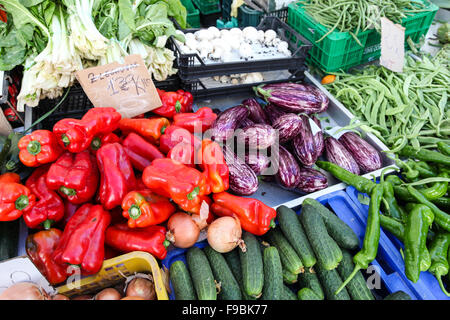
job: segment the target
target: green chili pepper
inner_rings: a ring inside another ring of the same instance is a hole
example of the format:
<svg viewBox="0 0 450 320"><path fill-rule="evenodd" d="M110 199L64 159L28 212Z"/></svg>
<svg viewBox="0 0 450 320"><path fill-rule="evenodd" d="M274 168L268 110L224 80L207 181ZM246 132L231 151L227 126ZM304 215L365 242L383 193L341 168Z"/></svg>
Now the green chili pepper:
<svg viewBox="0 0 450 320"><path fill-rule="evenodd" d="M440 198L432 201L432 202L441 208L450 209L450 198L448 197L442 197Z"/></svg>
<svg viewBox="0 0 450 320"><path fill-rule="evenodd" d="M423 149L416 150L412 147L408 146L405 146L400 152L401 156L412 157L424 161L438 163L450 166L450 156L445 155L439 152Z"/></svg>
<svg viewBox="0 0 450 320"><path fill-rule="evenodd" d="M450 145L446 143L442 142L438 142L437 145L438 150L442 152L441 153L445 155L450 156Z"/></svg>
<svg viewBox="0 0 450 320"><path fill-rule="evenodd" d="M360 269L367 269L370 262L372 262L376 257L378 249L380 234L380 207L384 192L384 181L374 187L371 193L367 223L362 248L353 258L355 265L353 272L349 276L337 290L334 294L337 294L347 285Z"/></svg>
<svg viewBox="0 0 450 320"><path fill-rule="evenodd" d="M431 209L435 216L435 222L446 231L450 231L450 215L440 209L434 204L430 201L426 199L424 195L413 187L408 185L407 189L412 196L413 196L416 201L427 206Z"/></svg>
<svg viewBox="0 0 450 320"><path fill-rule="evenodd" d="M330 173L335 177L345 183L354 187L359 191L363 193L370 194L374 188L377 184L371 180L361 176L352 173L348 171L333 163L324 161L317 161L316 164L319 167Z"/></svg>
<svg viewBox="0 0 450 320"><path fill-rule="evenodd" d="M398 204L394 195L394 188L392 184L390 182L386 181L384 187L384 193L383 197L386 202L387 202L387 207L385 204L385 210L387 215L393 218L401 220L404 220L405 216L406 216L404 211L403 210Z"/></svg>
<svg viewBox="0 0 450 320"><path fill-rule="evenodd" d="M390 217L384 215L380 215L380 223L381 227L389 232L397 238L403 242L404 240L404 236L405 228L404 224L400 221Z"/></svg>
<svg viewBox="0 0 450 320"><path fill-rule="evenodd" d="M427 163L423 161L417 161L419 162L415 162L414 167L418 172L419 170L419 176L423 178L427 178L434 177L437 175L437 172Z"/></svg>
<svg viewBox="0 0 450 320"><path fill-rule="evenodd" d="M449 271L448 252L449 247L450 243L450 233L438 233L433 240L430 245L429 251L431 256L431 265L429 270L437 279L442 291L444 292L444 294L450 297L450 293L448 293L444 286L442 282L442 276L447 275Z"/></svg>
<svg viewBox="0 0 450 320"><path fill-rule="evenodd" d="M401 185L405 183L401 178L396 175L389 175L385 180L386 182L390 182L393 186Z"/></svg>
<svg viewBox="0 0 450 320"><path fill-rule="evenodd" d="M408 215L406 221L404 239L404 246L405 274L409 280L415 283L419 280L420 272L431 264L431 261L429 253L426 247L426 240L429 228L434 220L434 216L431 210L426 205L420 204L414 204L412 210Z"/></svg>
<svg viewBox="0 0 450 320"><path fill-rule="evenodd" d="M435 182L432 186L428 188L422 189L420 191L426 198L427 199L431 201L434 200L438 199L444 196L447 192L448 186L448 182ZM445 171L444 173L441 173L437 176L441 177L448 178L448 175Z"/></svg>

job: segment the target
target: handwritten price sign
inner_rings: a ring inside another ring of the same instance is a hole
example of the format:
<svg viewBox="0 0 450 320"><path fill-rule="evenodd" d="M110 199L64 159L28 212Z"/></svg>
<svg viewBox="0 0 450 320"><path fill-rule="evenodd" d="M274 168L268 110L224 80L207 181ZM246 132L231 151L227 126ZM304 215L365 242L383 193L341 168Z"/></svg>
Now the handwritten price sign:
<svg viewBox="0 0 450 320"><path fill-rule="evenodd" d="M402 72L404 64L404 58L405 28L402 26L394 23L388 19L382 16L381 21L381 51L380 64L385 67L395 72Z"/></svg>
<svg viewBox="0 0 450 320"><path fill-rule="evenodd" d="M95 107L114 107L125 117L130 118L152 110L161 106L162 104L151 77L141 56L139 55L131 55L124 58L125 62L121 64L117 62L101 66L86 69L78 71L76 75L85 92Z"/></svg>

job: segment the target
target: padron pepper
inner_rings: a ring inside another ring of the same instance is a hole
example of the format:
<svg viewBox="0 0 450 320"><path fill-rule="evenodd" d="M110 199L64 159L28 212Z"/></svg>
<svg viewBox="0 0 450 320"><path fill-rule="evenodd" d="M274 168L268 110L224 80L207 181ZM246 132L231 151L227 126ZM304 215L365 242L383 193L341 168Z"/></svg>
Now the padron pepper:
<svg viewBox="0 0 450 320"><path fill-rule="evenodd" d="M207 139L202 140L202 146L198 153L198 159L202 159L199 165L203 170L203 172L207 177L213 193L219 193L228 190L229 186L229 169L227 164L226 164L222 149L217 143Z"/></svg>
<svg viewBox="0 0 450 320"><path fill-rule="evenodd" d="M175 92L171 91L165 91L158 89L157 90L162 103L162 106L151 111L161 116L171 119L178 113L184 113L191 112L193 103L193 97L191 93L184 91L180 89Z"/></svg>
<svg viewBox="0 0 450 320"><path fill-rule="evenodd" d="M67 279L67 265L59 264L53 260L52 256L60 241L63 232L52 227L51 229L38 232L28 236L26 240L26 252L28 256L33 263L51 285L62 283Z"/></svg>
<svg viewBox="0 0 450 320"><path fill-rule="evenodd" d="M133 119L125 118L121 119L119 123L119 127L123 134L126 135L133 132L141 136L151 143L156 143L169 125L169 120L165 118L162 117L158 118L151 118Z"/></svg>
<svg viewBox="0 0 450 320"><path fill-rule="evenodd" d="M63 201L59 195L48 187L46 181L47 174L49 167L48 165L36 168L27 180L25 184L37 198L37 201L33 207L28 210L24 210L23 216L25 224L31 229L40 228L48 229L56 222L60 221L64 216L64 205Z"/></svg>
<svg viewBox="0 0 450 320"><path fill-rule="evenodd" d="M21 184L13 182L0 183L0 221L12 221L17 219L21 217L25 210L30 210L34 206L36 201L36 197L29 188Z"/></svg>
<svg viewBox="0 0 450 320"><path fill-rule="evenodd" d="M184 128L185 129L192 133L199 132L204 132L210 128L217 118L217 114L215 114L211 108L207 107L203 107L199 109L194 113L178 113L173 116L173 125Z"/></svg>
<svg viewBox="0 0 450 320"><path fill-rule="evenodd" d="M186 166L180 162L167 158L162 159L156 159L143 171L142 179L147 188L158 194L172 199L182 210L193 213L199 213L202 200L201 196L209 195L211 191L209 183L205 175L196 169Z"/></svg>
<svg viewBox="0 0 450 320"><path fill-rule="evenodd" d="M18 143L20 161L26 166L30 167L34 167L53 162L59 157L63 150L58 143L55 135L52 131L46 130L36 130L30 134L22 137Z"/></svg>
<svg viewBox="0 0 450 320"><path fill-rule="evenodd" d="M133 228L140 228L149 226L159 224L165 221L175 212L176 208L170 201L168 198L158 195L149 190L141 190L137 191L131 191L124 197L122 201L123 217L128 219L128 227Z"/></svg>
<svg viewBox="0 0 450 320"><path fill-rule="evenodd" d="M441 289L445 295L450 296L450 294L445 288L442 281L442 276L448 275L449 269L449 263L447 259L449 250L450 240L450 233L444 232L440 232L435 235L432 241L429 248L429 252L431 257L431 265L428 271L434 275L437 279Z"/></svg>
<svg viewBox="0 0 450 320"><path fill-rule="evenodd" d="M98 186L99 176L98 169L95 157L87 150L77 153L66 152L61 155L56 162L51 165L47 175L47 184L50 189L55 190L64 198L75 204L79 204L87 202L94 196Z"/></svg>
<svg viewBox="0 0 450 320"><path fill-rule="evenodd" d="M242 228L243 229L255 235L264 235L268 231L275 226L276 210L266 205L262 202L256 199L241 197L224 192L213 194L213 204L211 205L211 209L214 215L221 216L236 216L240 221Z"/></svg>
<svg viewBox="0 0 450 320"><path fill-rule="evenodd" d="M52 256L56 263L63 264L75 265L79 267L82 275L89 275L97 273L101 268L104 257L104 250L105 232L110 222L111 218L109 212L104 210L101 205L83 204L75 213L68 222L64 230L59 243Z"/></svg>
<svg viewBox="0 0 450 320"><path fill-rule="evenodd" d="M89 148L95 136L101 136L114 131L118 128L121 115L113 108L92 108L79 120L70 118L66 118L59 121L54 125L53 130L61 147L71 152L76 153L83 151Z"/></svg>
<svg viewBox="0 0 450 320"><path fill-rule="evenodd" d="M372 191L369 205L369 209L365 233L361 250L352 258L355 265L353 271L336 291L335 294L337 295L353 278L360 269L367 269L370 263L375 259L377 254L380 236L380 207L384 192L384 182L375 185Z"/></svg>
<svg viewBox="0 0 450 320"><path fill-rule="evenodd" d="M165 157L163 153L154 145L147 141L136 133L130 132L124 140L122 144L134 168L142 172L154 159L163 158Z"/></svg>
<svg viewBox="0 0 450 320"><path fill-rule="evenodd" d="M99 169L101 176L99 189L97 199L104 207L105 209L110 210L117 206L121 205L123 199L128 192L133 190L136 184L136 180L132 166L124 147L118 143L113 143L102 146L97 152L97 160Z"/></svg>
<svg viewBox="0 0 450 320"><path fill-rule="evenodd" d="M432 212L427 206L420 204L412 204L406 207L410 211L407 217L405 226L404 243L405 248L404 252L405 270L405 274L409 280L415 283L418 281L421 271L425 271L430 267L431 259L429 252L426 246L426 242L428 231L434 219L434 216Z"/></svg>
<svg viewBox="0 0 450 320"><path fill-rule="evenodd" d="M167 254L167 248L171 243L166 239L166 227L155 225L142 228L131 228L126 225L128 224L116 224L107 228L106 233L105 243L112 248L122 252L142 251L147 252L153 255L157 258L161 260L165 258Z"/></svg>

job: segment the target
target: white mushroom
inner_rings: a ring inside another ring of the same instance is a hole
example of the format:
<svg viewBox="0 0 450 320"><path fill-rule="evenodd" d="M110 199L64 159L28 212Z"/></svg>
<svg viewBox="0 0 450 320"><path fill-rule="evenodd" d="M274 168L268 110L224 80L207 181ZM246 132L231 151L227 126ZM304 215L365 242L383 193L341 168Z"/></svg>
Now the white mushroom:
<svg viewBox="0 0 450 320"><path fill-rule="evenodd" d="M258 30L257 34L257 38L259 42L264 42L265 38L265 32L262 30Z"/></svg>
<svg viewBox="0 0 450 320"><path fill-rule="evenodd" d="M232 55L231 51L227 51L229 52L225 52L222 57L221 60L225 63L233 61L233 53Z"/></svg>
<svg viewBox="0 0 450 320"><path fill-rule="evenodd" d="M256 72L252 73L253 78L253 82L262 82L264 79L263 75L261 75L263 74L259 72Z"/></svg>
<svg viewBox="0 0 450 320"><path fill-rule="evenodd" d="M241 45L239 49L239 53L242 58L246 59L250 58L253 54L253 52L252 48L249 44L245 43L241 43Z"/></svg>
<svg viewBox="0 0 450 320"><path fill-rule="evenodd" d="M235 50L239 49L241 44L240 39L240 38L235 37L230 33L221 37L220 39L224 42L228 43L231 48L231 49Z"/></svg>
<svg viewBox="0 0 450 320"><path fill-rule="evenodd" d="M195 37L194 33L188 33L184 34L186 41L189 39L196 39L196 35Z"/></svg>
<svg viewBox="0 0 450 320"><path fill-rule="evenodd" d="M202 29L196 32L195 31L196 39L199 41L209 41L213 39L214 38L214 34L207 29Z"/></svg>
<svg viewBox="0 0 450 320"><path fill-rule="evenodd" d="M197 49L200 53L200 57L203 59L207 58L210 53L212 53L213 49L212 43L209 41L203 40L205 41L200 42Z"/></svg>
<svg viewBox="0 0 450 320"><path fill-rule="evenodd" d="M239 84L239 80L237 78L233 78L231 81L231 85L232 84L234 85Z"/></svg>
<svg viewBox="0 0 450 320"><path fill-rule="evenodd" d="M271 45L277 47L275 46L279 46L277 45L283 41L279 38L277 36L274 40L273 38Z"/></svg>
<svg viewBox="0 0 450 320"><path fill-rule="evenodd" d="M227 29L222 29L218 32L220 32L220 37L224 37L224 36L229 34L231 32Z"/></svg>
<svg viewBox="0 0 450 320"><path fill-rule="evenodd" d="M185 46L186 46L192 50L195 51L197 50L199 43L198 41L193 38L187 38L186 41Z"/></svg>
<svg viewBox="0 0 450 320"><path fill-rule="evenodd" d="M251 43L258 41L258 31L255 27L251 27L245 27L242 31L243 36L245 40Z"/></svg>
<svg viewBox="0 0 450 320"><path fill-rule="evenodd" d="M277 35L275 31L271 29L270 29L266 31L265 32L265 41L264 41L266 45L271 45L273 40L275 39Z"/></svg>
<svg viewBox="0 0 450 320"><path fill-rule="evenodd" d="M285 41L281 41L277 44L277 48L279 52L284 51L289 48L289 44Z"/></svg>
<svg viewBox="0 0 450 320"><path fill-rule="evenodd" d="M217 38L219 38L221 35L220 30L217 28L213 26L212 26L207 29L209 33L211 33L213 37L212 39Z"/></svg>
<svg viewBox="0 0 450 320"><path fill-rule="evenodd" d="M213 76L213 80L218 81L220 81L220 76Z"/></svg>
<svg viewBox="0 0 450 320"><path fill-rule="evenodd" d="M225 76L221 76L220 78L220 82L223 83L227 83L229 81L229 77L224 75Z"/></svg>
<svg viewBox="0 0 450 320"><path fill-rule="evenodd" d="M238 28L232 28L231 30L230 28L230 33L233 37L240 38L242 37L242 30Z"/></svg>

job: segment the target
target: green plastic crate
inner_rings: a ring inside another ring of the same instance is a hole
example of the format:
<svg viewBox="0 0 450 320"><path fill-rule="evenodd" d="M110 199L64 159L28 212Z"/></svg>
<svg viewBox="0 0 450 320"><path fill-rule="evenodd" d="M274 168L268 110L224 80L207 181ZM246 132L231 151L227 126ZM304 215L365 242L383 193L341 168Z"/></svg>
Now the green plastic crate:
<svg viewBox="0 0 450 320"><path fill-rule="evenodd" d="M191 0L181 0L181 2L186 9L187 11L187 20L188 28L199 28L201 27L200 18L200 13L198 9L197 10Z"/></svg>
<svg viewBox="0 0 450 320"><path fill-rule="evenodd" d="M381 53L380 44L380 35L374 30L367 30L358 34L357 37L362 45L361 47L350 34L346 32L335 31L320 42L315 42L328 32L326 27L318 23L310 16L305 11L300 3L293 3L288 6L288 24L302 35L313 43L313 47L310 51L311 61L326 72L332 72L342 70L346 70L351 67L365 63L379 58ZM402 24L405 28L405 40L410 36L414 42L417 42L423 34L426 34L431 24L438 9L434 4L424 0L428 5L429 11L421 12L403 19Z"/></svg>
<svg viewBox="0 0 450 320"><path fill-rule="evenodd" d="M219 0L192 0L195 5L198 9L202 15L208 15L218 13L222 12L221 11L221 5Z"/></svg>

